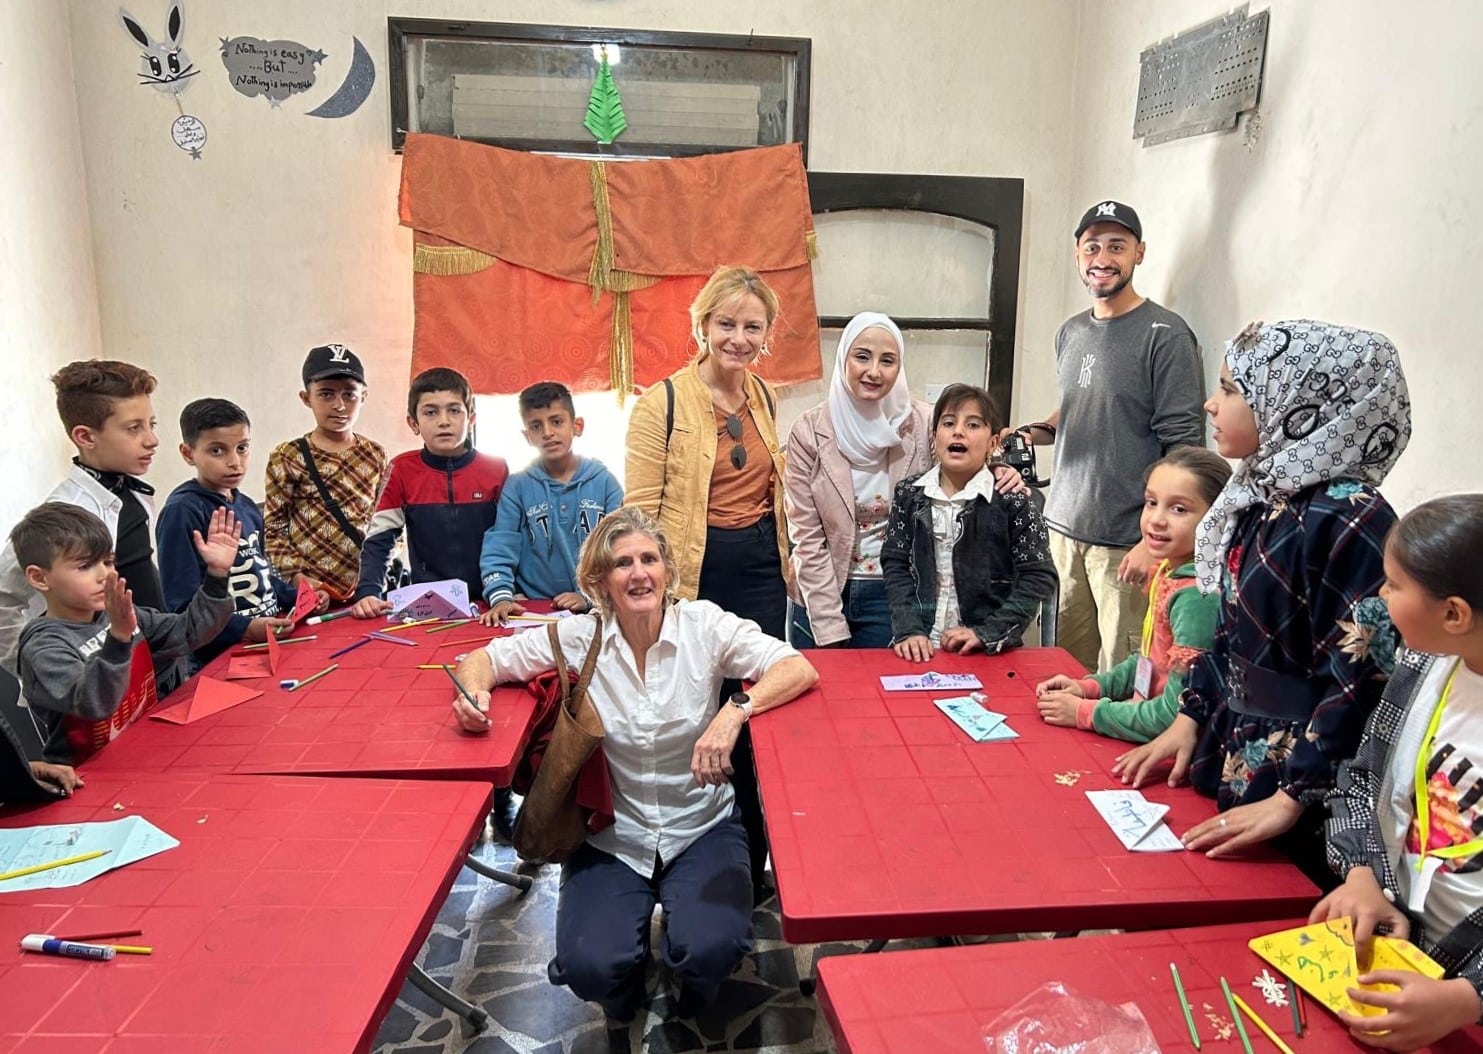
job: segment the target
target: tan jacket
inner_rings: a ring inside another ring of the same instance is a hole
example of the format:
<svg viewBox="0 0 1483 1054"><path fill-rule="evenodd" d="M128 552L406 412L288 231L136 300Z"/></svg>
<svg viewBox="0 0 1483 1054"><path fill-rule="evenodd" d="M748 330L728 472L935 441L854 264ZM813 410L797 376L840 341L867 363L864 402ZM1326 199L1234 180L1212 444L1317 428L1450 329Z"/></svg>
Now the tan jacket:
<svg viewBox="0 0 1483 1054"><path fill-rule="evenodd" d="M795 588L792 599L806 608L814 640L821 645L847 640L851 635L840 604L856 542L856 513L851 468L838 447L827 403L821 403L802 415L793 426L787 445L786 495ZM892 488L904 478L924 472L932 463L931 406L913 400L912 411L900 428L902 443L888 458L888 472Z"/></svg>
<svg viewBox="0 0 1483 1054"><path fill-rule="evenodd" d="M677 596L696 600L707 535L707 512L716 448L711 392L697 370L702 355L671 376L674 387L673 430L666 436L667 395L663 383L652 385L638 400L631 416L627 438L625 500L655 517L663 529L678 564ZM791 578L783 489L784 459L762 379L747 373L748 406L774 463L773 502L777 527L779 552L785 578Z"/></svg>

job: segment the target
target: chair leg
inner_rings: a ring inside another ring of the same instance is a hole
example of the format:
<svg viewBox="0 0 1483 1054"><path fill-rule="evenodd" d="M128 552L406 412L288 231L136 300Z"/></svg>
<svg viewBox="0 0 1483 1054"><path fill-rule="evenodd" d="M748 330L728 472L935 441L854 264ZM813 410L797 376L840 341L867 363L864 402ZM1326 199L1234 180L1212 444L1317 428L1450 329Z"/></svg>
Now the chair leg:
<svg viewBox="0 0 1483 1054"><path fill-rule="evenodd" d="M502 870L492 867L470 854L466 857L465 864L471 870L484 877L519 889L522 896L533 887L533 880L530 876Z"/></svg>
<svg viewBox="0 0 1483 1054"><path fill-rule="evenodd" d="M444 1007L453 1011L463 1022L462 1032L465 1037L483 1032L488 1026L489 1016L484 1010L465 1001L428 975L422 967L415 963L409 969L408 981L429 997Z"/></svg>

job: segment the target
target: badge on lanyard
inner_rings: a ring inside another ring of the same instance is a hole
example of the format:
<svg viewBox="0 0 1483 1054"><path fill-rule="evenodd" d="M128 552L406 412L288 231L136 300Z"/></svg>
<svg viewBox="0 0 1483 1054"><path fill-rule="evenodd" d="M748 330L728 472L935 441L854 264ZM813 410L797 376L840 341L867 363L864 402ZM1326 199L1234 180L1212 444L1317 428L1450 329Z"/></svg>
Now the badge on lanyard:
<svg viewBox="0 0 1483 1054"><path fill-rule="evenodd" d="M1145 699L1149 698L1154 672L1152 660L1146 655L1139 655L1136 664L1134 687L1135 693Z"/></svg>
<svg viewBox="0 0 1483 1054"><path fill-rule="evenodd" d="M1419 854L1405 854L1404 860L1411 874L1411 888L1407 900L1413 911L1421 911L1431 884L1445 861L1474 855L1483 849L1483 837L1464 843L1430 848L1431 816L1428 770L1435 739L1457 670L1458 660L1447 679L1436 707L1431 717L1416 757L1413 783Z"/></svg>

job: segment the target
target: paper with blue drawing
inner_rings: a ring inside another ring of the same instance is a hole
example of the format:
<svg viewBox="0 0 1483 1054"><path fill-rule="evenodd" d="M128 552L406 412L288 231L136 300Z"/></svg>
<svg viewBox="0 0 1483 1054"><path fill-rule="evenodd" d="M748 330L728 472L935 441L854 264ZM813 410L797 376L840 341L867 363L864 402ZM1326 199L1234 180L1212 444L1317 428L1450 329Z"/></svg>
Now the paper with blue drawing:
<svg viewBox="0 0 1483 1054"><path fill-rule="evenodd" d="M107 851L107 855L10 879L0 883L0 893L76 886L112 870L178 846L180 842L140 816L132 816L113 821L52 825L0 830L0 874L98 851Z"/></svg>
<svg viewBox="0 0 1483 1054"><path fill-rule="evenodd" d="M1125 847L1133 852L1165 852L1182 850L1184 846L1163 821L1170 806L1149 802L1138 790L1100 790L1084 792L1094 807Z"/></svg>
<svg viewBox="0 0 1483 1054"><path fill-rule="evenodd" d="M893 676L880 676L883 689L887 691L924 691L975 690L983 687L976 675L960 673L941 673L933 671L928 671L923 673Z"/></svg>
<svg viewBox="0 0 1483 1054"><path fill-rule="evenodd" d="M1019 735L1006 724L1006 715L988 710L971 696L934 700L934 705L940 710L975 742L983 742L1016 739Z"/></svg>

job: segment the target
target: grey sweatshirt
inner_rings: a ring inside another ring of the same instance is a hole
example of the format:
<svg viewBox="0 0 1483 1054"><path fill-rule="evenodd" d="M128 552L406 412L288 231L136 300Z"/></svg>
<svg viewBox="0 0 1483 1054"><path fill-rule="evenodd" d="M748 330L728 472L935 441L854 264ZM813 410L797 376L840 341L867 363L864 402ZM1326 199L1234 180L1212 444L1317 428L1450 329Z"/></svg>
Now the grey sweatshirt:
<svg viewBox="0 0 1483 1054"><path fill-rule="evenodd" d="M122 701L129 684L133 651L141 640L148 643L156 671L164 670L218 635L235 609L227 589L227 579L207 575L183 613L168 613L145 607L136 607L138 631L132 642L123 644L108 633L110 623L106 613L97 613L90 622L79 623L42 615L27 624L20 635L18 663L23 692L46 743L42 760L69 764L74 757L65 735L65 716L95 721L111 718Z"/></svg>
<svg viewBox="0 0 1483 1054"><path fill-rule="evenodd" d="M1180 316L1149 300L1130 312L1108 320L1096 320L1089 310L1067 320L1058 332L1055 343L1061 401L1054 476L1043 518L1053 530L1082 542L1121 549L1138 543L1144 471L1173 447L1204 444L1204 374L1199 349L1191 329Z"/></svg>

